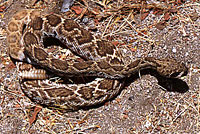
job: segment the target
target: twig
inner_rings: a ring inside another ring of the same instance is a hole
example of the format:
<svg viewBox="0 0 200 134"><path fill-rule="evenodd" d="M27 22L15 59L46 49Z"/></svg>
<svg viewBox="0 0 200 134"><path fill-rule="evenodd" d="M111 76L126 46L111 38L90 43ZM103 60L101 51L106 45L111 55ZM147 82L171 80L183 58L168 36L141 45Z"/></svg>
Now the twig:
<svg viewBox="0 0 200 134"><path fill-rule="evenodd" d="M84 8L80 16L79 17L81 20L82 18L88 9L88 7L89 7L87 2L85 1L87 0L82 0L86 7L87 8Z"/></svg>
<svg viewBox="0 0 200 134"><path fill-rule="evenodd" d="M111 16L109 22L107 23L106 28L105 28L103 33L102 36L103 38L104 36L104 35L107 29L110 24L110 23L113 18L113 16Z"/></svg>

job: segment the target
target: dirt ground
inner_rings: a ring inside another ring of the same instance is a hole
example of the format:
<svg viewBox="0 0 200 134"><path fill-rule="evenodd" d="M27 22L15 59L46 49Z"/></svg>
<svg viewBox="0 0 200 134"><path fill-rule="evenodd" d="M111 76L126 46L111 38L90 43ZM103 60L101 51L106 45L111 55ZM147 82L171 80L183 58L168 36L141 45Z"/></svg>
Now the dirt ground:
<svg viewBox="0 0 200 134"><path fill-rule="evenodd" d="M101 106L85 110L64 113L46 108L39 109L37 113L36 104L30 101L30 99L24 95L20 88L15 65L11 61L7 51L8 47L6 43L6 27L9 20L18 10L29 8L40 8L47 12L53 12L60 13L60 9L62 2L54 0L48 0L40 1L35 3L30 0L0 0L0 82L0 133L4 134L13 133L28 133L35 134L40 133L44 134L53 133L81 133L116 134L125 133L129 134L138 133L200 133L200 34L200 2L197 0L162 0L158 1L154 0L145 2L146 1L128 0L115 1L105 0L77 0L66 14L71 18L76 20L86 28L105 39L111 40L116 45L121 48L128 61L135 58L133 57L151 56L159 58L172 57L185 63L189 70L187 76L183 77L179 80L175 79L166 79L157 77L153 71L148 72L142 71L129 79L125 88L117 97ZM129 48L128 50L123 48Z"/></svg>

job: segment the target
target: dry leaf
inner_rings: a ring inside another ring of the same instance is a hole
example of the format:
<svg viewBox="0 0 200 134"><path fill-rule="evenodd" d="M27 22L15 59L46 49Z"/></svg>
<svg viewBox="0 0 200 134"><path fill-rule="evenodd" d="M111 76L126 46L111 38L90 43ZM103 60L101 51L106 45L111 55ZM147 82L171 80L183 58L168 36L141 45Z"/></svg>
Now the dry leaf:
<svg viewBox="0 0 200 134"><path fill-rule="evenodd" d="M166 26L165 27L165 22L164 21L162 22L157 23L155 27L160 30L163 30Z"/></svg>
<svg viewBox="0 0 200 134"><path fill-rule="evenodd" d="M100 14L100 10L96 8L95 7L92 11L93 14L98 15Z"/></svg>
<svg viewBox="0 0 200 134"><path fill-rule="evenodd" d="M158 9L154 11L153 12L154 15L159 15L163 14L163 11Z"/></svg>
<svg viewBox="0 0 200 134"><path fill-rule="evenodd" d="M168 12L166 12L164 16L164 20L169 20L170 18L170 13Z"/></svg>
<svg viewBox="0 0 200 134"><path fill-rule="evenodd" d="M33 111L31 118L30 116L29 121L30 125L32 125L32 124L36 119L37 115L41 110L42 108L40 106L36 106L34 109L34 113Z"/></svg>
<svg viewBox="0 0 200 134"><path fill-rule="evenodd" d="M117 45L120 43L117 41L113 41L112 44L116 46Z"/></svg>
<svg viewBox="0 0 200 134"><path fill-rule="evenodd" d="M143 13L141 16L141 20L143 20L147 17L149 13Z"/></svg>
<svg viewBox="0 0 200 134"><path fill-rule="evenodd" d="M5 6L1 6L0 8L0 12L2 12L7 8Z"/></svg>
<svg viewBox="0 0 200 134"><path fill-rule="evenodd" d="M120 103L121 101L122 100L118 98L116 99L117 103Z"/></svg>
<svg viewBox="0 0 200 134"><path fill-rule="evenodd" d="M82 13L83 9L79 6L74 6L70 8L74 11L75 11L75 13L79 15L80 14Z"/></svg>
<svg viewBox="0 0 200 134"><path fill-rule="evenodd" d="M179 4L182 4L182 1L181 0L177 0L178 5Z"/></svg>

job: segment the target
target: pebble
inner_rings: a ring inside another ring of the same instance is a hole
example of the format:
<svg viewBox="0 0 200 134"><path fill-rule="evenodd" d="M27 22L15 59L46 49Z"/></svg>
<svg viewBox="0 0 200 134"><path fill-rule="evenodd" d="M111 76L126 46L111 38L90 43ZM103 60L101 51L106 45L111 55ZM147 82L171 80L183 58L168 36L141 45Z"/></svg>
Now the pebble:
<svg viewBox="0 0 200 134"><path fill-rule="evenodd" d="M176 53L176 48L172 48L172 52L175 53Z"/></svg>

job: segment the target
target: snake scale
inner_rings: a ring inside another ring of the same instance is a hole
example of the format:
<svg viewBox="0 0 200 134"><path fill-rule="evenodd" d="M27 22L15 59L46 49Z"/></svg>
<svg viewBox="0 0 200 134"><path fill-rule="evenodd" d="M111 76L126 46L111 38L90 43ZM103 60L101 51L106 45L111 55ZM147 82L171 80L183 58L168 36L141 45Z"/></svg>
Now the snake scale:
<svg viewBox="0 0 200 134"><path fill-rule="evenodd" d="M31 100L39 104L45 105L49 107L56 107L70 111L78 110L78 109L92 106L100 104L114 97L123 89L124 81L130 77L130 75L135 73L140 70L149 68L157 71L161 76L172 78L178 78L186 74L187 68L183 63L179 62L174 59L170 58L159 59L151 57L136 58L132 62L127 64L119 49L109 41L98 38L83 28L77 23L74 20L66 18L66 16L58 14L45 14L39 10L31 9L27 9L18 12L12 17L7 27L7 43L9 46L9 56L16 61L17 68L20 78L20 84L23 91ZM64 59L57 57L52 53L48 52L47 44L53 45L54 44L70 51L70 56ZM80 77L86 78L95 77L92 80L85 83L74 82L70 83L62 83L50 80L52 75L66 79L76 79L78 82Z"/></svg>

